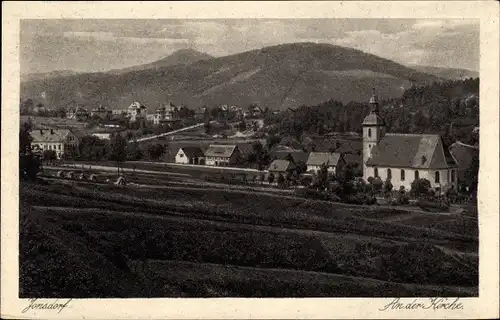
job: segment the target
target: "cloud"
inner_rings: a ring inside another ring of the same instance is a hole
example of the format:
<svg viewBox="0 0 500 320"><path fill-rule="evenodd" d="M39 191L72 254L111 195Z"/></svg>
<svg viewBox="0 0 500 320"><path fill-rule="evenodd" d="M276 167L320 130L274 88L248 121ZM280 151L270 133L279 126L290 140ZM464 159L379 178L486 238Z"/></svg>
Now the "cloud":
<svg viewBox="0 0 500 320"><path fill-rule="evenodd" d="M87 39L102 41L115 41L128 42L138 44L158 43L161 44L171 44L188 43L189 41L188 39L176 38L166 38L134 37L123 37L117 36L112 32L76 32L73 31L69 32L64 32L63 37Z"/></svg>

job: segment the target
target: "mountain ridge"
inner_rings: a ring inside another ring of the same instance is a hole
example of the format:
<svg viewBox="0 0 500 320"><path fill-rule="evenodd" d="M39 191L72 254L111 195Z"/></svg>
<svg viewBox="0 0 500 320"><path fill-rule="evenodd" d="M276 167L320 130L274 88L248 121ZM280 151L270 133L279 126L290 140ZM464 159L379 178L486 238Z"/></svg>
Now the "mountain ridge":
<svg viewBox="0 0 500 320"><path fill-rule="evenodd" d="M243 106L253 103L272 109L284 109L305 104L310 105L333 99L345 102L354 101L364 101L370 96L373 87L377 87L380 95L387 98L399 96L403 89L415 84L423 84L442 80L442 78L421 72L387 59L355 49L331 45L306 42L277 45L226 56L200 60L187 64L180 64L128 71L115 74L108 72L79 74L74 76L37 80L21 83L21 95L26 98L39 95L45 91L47 103L59 106L78 97L93 104L98 101L115 109L126 108L132 101L137 100L152 108L168 100L194 107L205 105L233 104Z"/></svg>

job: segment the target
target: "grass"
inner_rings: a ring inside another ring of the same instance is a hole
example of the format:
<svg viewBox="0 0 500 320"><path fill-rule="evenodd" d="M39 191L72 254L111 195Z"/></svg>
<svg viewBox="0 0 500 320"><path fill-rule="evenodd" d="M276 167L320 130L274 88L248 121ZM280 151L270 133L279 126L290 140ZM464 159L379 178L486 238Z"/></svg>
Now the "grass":
<svg viewBox="0 0 500 320"><path fill-rule="evenodd" d="M21 256L21 269L38 268L56 271L71 279L50 288L57 296L68 292L68 285L79 289L85 297L92 294L82 289L85 278L72 279L71 268L57 269L57 251L68 252L71 246L82 255L76 256L61 255L68 261L96 261L85 274L99 281L99 272L92 274L93 267L111 271L109 282L121 277L127 279L123 285L131 288L115 291L96 288L96 294L139 296L375 296L392 292L410 296L420 294L477 295L477 257L465 255L458 259L450 252L439 249L442 244L452 250L462 246L464 251L477 252L477 237L461 235L436 229L380 221L365 217L397 215L403 212L372 207L354 207L301 199L286 199L272 196L242 195L222 190L192 190L188 191L135 189L107 186L75 185L71 187L55 184L41 185L23 185L20 194L24 212L23 221L33 221L30 228L21 227L21 246L25 252L40 252L31 248L40 243L56 252ZM46 292L47 281L26 276L21 283L28 295L35 291ZM39 229L44 230L49 240L45 241ZM177 281L168 271L179 276ZM340 282L332 284L333 278Z"/></svg>

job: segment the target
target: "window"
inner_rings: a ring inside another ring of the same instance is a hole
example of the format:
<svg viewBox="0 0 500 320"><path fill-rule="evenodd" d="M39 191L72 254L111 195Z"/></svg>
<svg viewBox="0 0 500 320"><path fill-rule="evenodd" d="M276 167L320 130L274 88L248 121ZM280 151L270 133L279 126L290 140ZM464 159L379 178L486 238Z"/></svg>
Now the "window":
<svg viewBox="0 0 500 320"><path fill-rule="evenodd" d="M419 178L419 174L418 170L415 170L414 174L415 180L418 180Z"/></svg>
<svg viewBox="0 0 500 320"><path fill-rule="evenodd" d="M368 137L371 137L372 134L371 129L370 127L368 130Z"/></svg>
<svg viewBox="0 0 500 320"><path fill-rule="evenodd" d="M374 168L374 175L376 179L379 175L378 174L378 168Z"/></svg>
<svg viewBox="0 0 500 320"><path fill-rule="evenodd" d="M454 182L455 180L455 171L453 170L451 170L451 182Z"/></svg>
<svg viewBox="0 0 500 320"><path fill-rule="evenodd" d="M183 158L185 156L183 155L185 154L181 153L180 152L179 157Z"/></svg>
<svg viewBox="0 0 500 320"><path fill-rule="evenodd" d="M391 179L392 177L392 172L390 168L388 168L387 171L387 179Z"/></svg>
<svg viewBox="0 0 500 320"><path fill-rule="evenodd" d="M58 150L61 150L61 145L59 143L58 148Z"/></svg>
<svg viewBox="0 0 500 320"><path fill-rule="evenodd" d="M435 174L435 183L440 183L440 175L439 171L436 171Z"/></svg>
<svg viewBox="0 0 500 320"><path fill-rule="evenodd" d="M401 173L401 181L404 181L405 179L405 171L406 170L402 169L400 175Z"/></svg>

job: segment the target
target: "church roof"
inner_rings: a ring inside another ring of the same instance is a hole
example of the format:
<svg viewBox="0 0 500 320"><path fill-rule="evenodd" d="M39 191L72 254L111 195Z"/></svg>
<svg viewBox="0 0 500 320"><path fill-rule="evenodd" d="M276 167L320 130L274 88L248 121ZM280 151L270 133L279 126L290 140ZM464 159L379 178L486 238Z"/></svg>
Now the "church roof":
<svg viewBox="0 0 500 320"><path fill-rule="evenodd" d="M371 156L366 163L369 166L400 167L405 168L428 169L438 169L443 168L456 167L457 165L453 157L445 146L440 136L435 134L387 134L373 147Z"/></svg>
<svg viewBox="0 0 500 320"><path fill-rule="evenodd" d="M367 125L385 125L385 124L382 118L377 114L373 112L370 112L365 118L362 124L362 125L366 126Z"/></svg>

